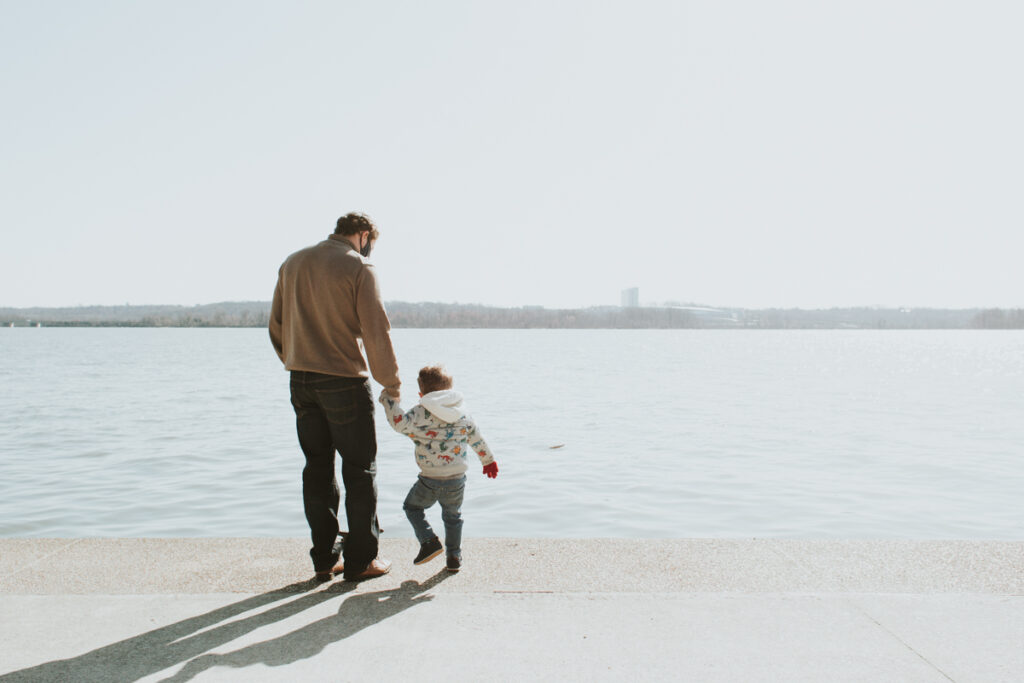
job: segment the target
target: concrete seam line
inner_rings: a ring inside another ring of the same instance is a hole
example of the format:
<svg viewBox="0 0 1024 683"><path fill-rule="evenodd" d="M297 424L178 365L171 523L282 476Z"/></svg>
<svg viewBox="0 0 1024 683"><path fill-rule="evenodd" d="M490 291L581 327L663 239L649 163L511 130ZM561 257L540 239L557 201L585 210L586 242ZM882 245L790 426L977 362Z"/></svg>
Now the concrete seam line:
<svg viewBox="0 0 1024 683"><path fill-rule="evenodd" d="M800 578L802 583L806 586L806 582L810 580L814 574L813 569L798 558L793 556L782 548L780 544L769 544L769 551L787 561L800 571L801 575Z"/></svg>
<svg viewBox="0 0 1024 683"><path fill-rule="evenodd" d="M70 540L67 544L45 555L39 557L25 565L16 569L6 576L0 582L0 587L9 578L31 568L40 562L54 556L67 550L71 547L83 541L84 539L79 538Z"/></svg>
<svg viewBox="0 0 1024 683"><path fill-rule="evenodd" d="M940 668L908 643L898 635L875 618L864 608L855 601L851 600L850 604L865 617L872 622L923 661L948 680L954 683L956 683L954 679L947 674Z"/></svg>

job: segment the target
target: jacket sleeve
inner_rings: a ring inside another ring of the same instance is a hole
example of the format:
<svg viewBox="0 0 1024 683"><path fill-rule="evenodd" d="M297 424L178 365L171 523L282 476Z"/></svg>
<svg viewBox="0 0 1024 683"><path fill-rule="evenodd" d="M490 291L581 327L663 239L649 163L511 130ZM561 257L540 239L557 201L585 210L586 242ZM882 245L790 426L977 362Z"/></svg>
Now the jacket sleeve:
<svg viewBox="0 0 1024 683"><path fill-rule="evenodd" d="M383 405L388 418L388 422L394 430L402 434L412 436L413 428L413 410L403 414L399 401L391 397L385 389L381 394L379 400Z"/></svg>
<svg viewBox="0 0 1024 683"><path fill-rule="evenodd" d="M479 458L482 465L487 465L496 462L493 453L474 422L470 420L467 426L468 430L466 437L470 446Z"/></svg>
<svg viewBox="0 0 1024 683"><path fill-rule="evenodd" d="M376 381L394 394L398 395L401 382L398 375L398 367L390 336L390 324L381 297L375 270L371 264L364 264L356 283L356 311L370 371Z"/></svg>
<svg viewBox="0 0 1024 683"><path fill-rule="evenodd" d="M281 274L279 270L278 280L274 291L269 322L269 335L274 348L281 361L285 361L283 346L283 303Z"/></svg>

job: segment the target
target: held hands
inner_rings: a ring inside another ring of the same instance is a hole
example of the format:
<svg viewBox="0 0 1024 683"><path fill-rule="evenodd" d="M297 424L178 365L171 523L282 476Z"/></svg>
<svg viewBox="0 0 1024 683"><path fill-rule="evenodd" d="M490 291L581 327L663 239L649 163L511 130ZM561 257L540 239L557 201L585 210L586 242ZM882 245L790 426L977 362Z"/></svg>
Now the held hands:
<svg viewBox="0 0 1024 683"><path fill-rule="evenodd" d="M493 479L497 477L498 473L498 466L496 462L491 462L493 463L488 464L483 467L483 473L488 477Z"/></svg>

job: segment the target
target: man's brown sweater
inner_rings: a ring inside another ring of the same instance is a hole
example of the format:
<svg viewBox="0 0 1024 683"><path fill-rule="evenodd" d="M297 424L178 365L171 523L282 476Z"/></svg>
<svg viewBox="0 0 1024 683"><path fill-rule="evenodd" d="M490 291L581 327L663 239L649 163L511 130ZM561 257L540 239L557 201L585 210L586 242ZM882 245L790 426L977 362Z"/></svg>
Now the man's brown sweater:
<svg viewBox="0 0 1024 683"><path fill-rule="evenodd" d="M274 348L288 370L309 371L345 377L368 377L367 366L361 352L364 348L373 378L397 397L400 385L397 364L390 337L390 324L381 299L374 267L363 258L346 237L331 234L328 239L289 256L281 266L272 304L269 331Z"/></svg>

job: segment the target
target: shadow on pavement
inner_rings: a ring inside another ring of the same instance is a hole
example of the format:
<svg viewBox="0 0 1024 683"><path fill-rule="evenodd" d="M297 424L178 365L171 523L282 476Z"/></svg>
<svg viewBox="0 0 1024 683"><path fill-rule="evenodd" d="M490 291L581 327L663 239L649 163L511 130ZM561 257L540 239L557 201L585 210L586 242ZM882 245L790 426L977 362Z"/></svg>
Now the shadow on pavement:
<svg viewBox="0 0 1024 683"><path fill-rule="evenodd" d="M314 656L331 643L341 640L415 605L430 601L434 596L424 594L450 575L443 569L422 583L409 580L396 589L358 594L342 600L337 614L306 625L285 635L224 654L217 654L210 651L260 628L291 617L326 601L353 591L356 583L334 583L323 590L313 590L323 585L312 580L291 584L91 651L76 657L49 662L0 676L2 683L49 681L134 681L185 662L189 662L169 681L186 681L215 666L242 667L260 663L270 666L279 666ZM234 619L249 611L277 603L281 604L241 619Z"/></svg>

